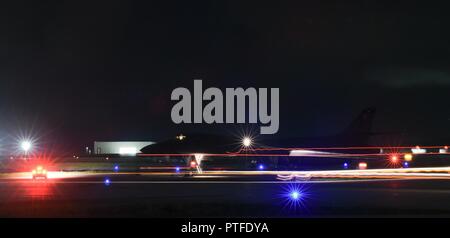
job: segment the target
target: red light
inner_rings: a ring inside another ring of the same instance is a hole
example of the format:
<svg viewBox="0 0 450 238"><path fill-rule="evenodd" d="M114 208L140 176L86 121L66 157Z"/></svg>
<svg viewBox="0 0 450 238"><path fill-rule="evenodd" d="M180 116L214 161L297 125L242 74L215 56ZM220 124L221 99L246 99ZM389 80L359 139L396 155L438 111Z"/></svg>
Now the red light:
<svg viewBox="0 0 450 238"><path fill-rule="evenodd" d="M363 162L362 162L358 164L359 169L367 169L367 163Z"/></svg>
<svg viewBox="0 0 450 238"><path fill-rule="evenodd" d="M396 155L392 155L391 158L391 162L396 163L398 162L398 156Z"/></svg>
<svg viewBox="0 0 450 238"><path fill-rule="evenodd" d="M194 161L191 161L190 165L193 169L194 168L197 166L197 163Z"/></svg>

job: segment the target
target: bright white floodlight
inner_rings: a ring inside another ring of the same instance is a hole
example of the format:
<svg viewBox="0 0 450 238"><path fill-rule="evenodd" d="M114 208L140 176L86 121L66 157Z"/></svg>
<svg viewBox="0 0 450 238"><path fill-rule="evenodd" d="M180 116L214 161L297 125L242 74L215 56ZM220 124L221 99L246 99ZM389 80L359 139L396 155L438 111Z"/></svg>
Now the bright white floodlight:
<svg viewBox="0 0 450 238"><path fill-rule="evenodd" d="M248 147L251 146L252 142L251 138L247 137L244 137L242 141L242 143L244 147Z"/></svg>
<svg viewBox="0 0 450 238"><path fill-rule="evenodd" d="M30 141L22 141L21 144L21 148L26 152L27 152L31 149L32 145Z"/></svg>

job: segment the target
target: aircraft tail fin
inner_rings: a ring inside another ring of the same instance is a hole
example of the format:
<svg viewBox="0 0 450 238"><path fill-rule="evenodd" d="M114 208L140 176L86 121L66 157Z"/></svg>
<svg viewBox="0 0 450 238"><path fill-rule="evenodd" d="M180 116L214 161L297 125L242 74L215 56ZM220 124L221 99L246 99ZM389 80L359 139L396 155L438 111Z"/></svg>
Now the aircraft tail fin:
<svg viewBox="0 0 450 238"><path fill-rule="evenodd" d="M376 109L375 107L370 107L363 110L350 124L342 133L342 134L351 135L370 135L372 132L372 128L374 117L375 117Z"/></svg>

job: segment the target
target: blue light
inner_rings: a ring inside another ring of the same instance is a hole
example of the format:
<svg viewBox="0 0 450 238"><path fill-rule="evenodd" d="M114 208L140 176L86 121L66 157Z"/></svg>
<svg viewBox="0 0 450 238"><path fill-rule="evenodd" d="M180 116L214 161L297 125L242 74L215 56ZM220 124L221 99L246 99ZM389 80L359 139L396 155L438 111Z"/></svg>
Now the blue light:
<svg viewBox="0 0 450 238"><path fill-rule="evenodd" d="M180 172L180 167L177 167L175 168L176 172Z"/></svg>
<svg viewBox="0 0 450 238"><path fill-rule="evenodd" d="M110 179L106 178L104 182L105 185L108 186L109 186L111 182Z"/></svg>
<svg viewBox="0 0 450 238"><path fill-rule="evenodd" d="M114 166L114 171L118 172L117 171L119 170L119 166L117 165Z"/></svg>
<svg viewBox="0 0 450 238"><path fill-rule="evenodd" d="M301 194L297 191L293 191L290 195L292 199L297 200L301 197Z"/></svg>
<svg viewBox="0 0 450 238"><path fill-rule="evenodd" d="M264 170L264 165L260 164L258 167L259 170Z"/></svg>
<svg viewBox="0 0 450 238"><path fill-rule="evenodd" d="M348 167L348 163L346 161L343 165L343 166L346 170Z"/></svg>
<svg viewBox="0 0 450 238"><path fill-rule="evenodd" d="M306 187L306 184L302 183L291 183L283 186L283 191L280 195L284 202L284 208L286 208L289 210L297 211L300 209L304 209L306 204L305 203L309 196L308 187Z"/></svg>
<svg viewBox="0 0 450 238"><path fill-rule="evenodd" d="M408 162L404 162L403 166L404 164L404 167L409 167L409 163Z"/></svg>

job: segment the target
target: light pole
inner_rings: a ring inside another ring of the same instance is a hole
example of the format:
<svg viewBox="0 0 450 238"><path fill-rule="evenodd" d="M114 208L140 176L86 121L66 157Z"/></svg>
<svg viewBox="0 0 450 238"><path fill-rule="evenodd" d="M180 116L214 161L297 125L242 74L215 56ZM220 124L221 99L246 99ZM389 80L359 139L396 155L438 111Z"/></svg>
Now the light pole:
<svg viewBox="0 0 450 238"><path fill-rule="evenodd" d="M246 154L249 152L247 151L252 144L252 139L249 137L244 137L242 140L242 145ZM245 155L245 166L247 170L249 168L249 164L247 155Z"/></svg>

